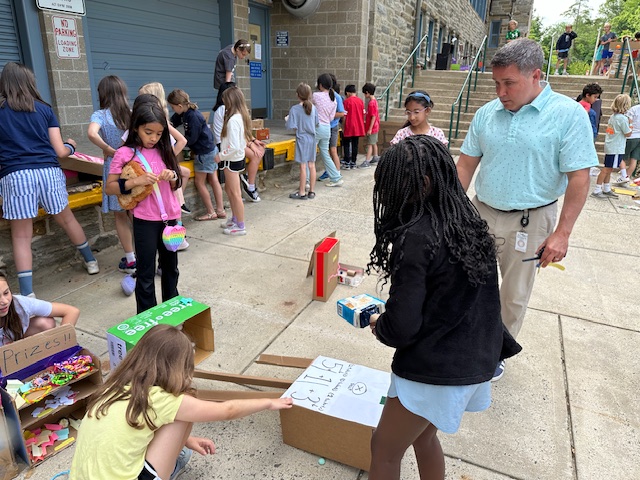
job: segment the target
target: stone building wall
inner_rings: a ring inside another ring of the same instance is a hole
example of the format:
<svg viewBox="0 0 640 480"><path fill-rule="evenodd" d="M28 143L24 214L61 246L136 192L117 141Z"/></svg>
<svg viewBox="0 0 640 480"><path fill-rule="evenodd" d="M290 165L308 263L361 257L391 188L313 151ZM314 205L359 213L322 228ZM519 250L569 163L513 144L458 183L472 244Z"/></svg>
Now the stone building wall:
<svg viewBox="0 0 640 480"><path fill-rule="evenodd" d="M493 21L501 20L500 43L498 48L506 43L506 33L508 29L508 23L511 19L515 19L518 23L518 29L522 36L527 36L529 31L533 9L533 0L495 0L491 3L491 7L488 17L488 29ZM487 65L497 48L488 49L487 56Z"/></svg>
<svg viewBox="0 0 640 480"><path fill-rule="evenodd" d="M300 19L288 13L279 1L274 1L271 13L271 59L273 118L281 119L287 114L290 107L296 103L295 89L300 82L307 82L314 90L318 75L326 72L335 74L342 87L352 83L359 89L367 81L366 72L369 0L324 0L317 11L307 19ZM275 36L278 31L286 31L289 35L289 47L278 47L275 42Z"/></svg>

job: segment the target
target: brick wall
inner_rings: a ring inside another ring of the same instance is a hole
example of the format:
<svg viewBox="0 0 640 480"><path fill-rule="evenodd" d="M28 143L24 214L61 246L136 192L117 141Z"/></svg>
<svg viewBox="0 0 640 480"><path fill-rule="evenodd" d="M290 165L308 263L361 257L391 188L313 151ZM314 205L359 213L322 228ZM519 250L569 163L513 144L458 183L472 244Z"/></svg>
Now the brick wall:
<svg viewBox="0 0 640 480"><path fill-rule="evenodd" d="M326 72L335 74L343 89L347 84L356 84L358 89L368 80L366 73L369 0L324 0L315 14L305 19L300 19L288 13L280 2L274 2L271 14L271 33L273 118L281 119L287 114L290 107L296 103L295 89L300 82L307 82L314 90L318 75ZM289 47L276 47L275 38L277 31L287 31L289 35Z"/></svg>

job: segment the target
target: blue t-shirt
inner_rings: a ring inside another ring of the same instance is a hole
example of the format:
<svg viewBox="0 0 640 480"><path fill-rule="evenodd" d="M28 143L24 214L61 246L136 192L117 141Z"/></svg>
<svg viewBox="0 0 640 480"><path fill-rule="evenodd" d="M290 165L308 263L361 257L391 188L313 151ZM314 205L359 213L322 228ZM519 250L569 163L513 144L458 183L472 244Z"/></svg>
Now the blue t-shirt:
<svg viewBox="0 0 640 480"><path fill-rule="evenodd" d="M48 128L59 127L58 121L51 107L35 100L35 112L29 112L13 111L6 102L0 110L0 178L19 170L53 167L60 167L56 153L50 141Z"/></svg>
<svg viewBox="0 0 640 480"><path fill-rule="evenodd" d="M337 107L336 112L339 113L345 113L342 96L336 93L335 96L337 104ZM334 128L339 124L340 118L334 118L330 123L330 128Z"/></svg>

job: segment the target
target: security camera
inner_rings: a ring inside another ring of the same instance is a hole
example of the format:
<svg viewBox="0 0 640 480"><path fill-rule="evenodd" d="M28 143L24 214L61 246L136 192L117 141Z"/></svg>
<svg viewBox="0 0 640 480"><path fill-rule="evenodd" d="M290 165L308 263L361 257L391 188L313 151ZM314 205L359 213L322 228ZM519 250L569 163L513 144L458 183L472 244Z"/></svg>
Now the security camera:
<svg viewBox="0 0 640 480"><path fill-rule="evenodd" d="M322 0L281 0L286 10L291 14L299 18L305 18L311 15L316 12Z"/></svg>

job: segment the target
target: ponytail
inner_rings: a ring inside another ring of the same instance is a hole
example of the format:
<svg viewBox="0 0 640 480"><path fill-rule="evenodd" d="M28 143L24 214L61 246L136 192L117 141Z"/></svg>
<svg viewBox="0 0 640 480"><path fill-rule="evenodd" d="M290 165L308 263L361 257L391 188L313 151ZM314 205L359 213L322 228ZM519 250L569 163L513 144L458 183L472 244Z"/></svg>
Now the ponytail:
<svg viewBox="0 0 640 480"><path fill-rule="evenodd" d="M296 89L296 93L298 97L302 102L303 108L307 115L311 115L313 106L311 99L312 94L311 93L311 89L309 85L305 83L300 83Z"/></svg>
<svg viewBox="0 0 640 480"><path fill-rule="evenodd" d="M332 88L330 89L329 90L329 96L332 102L335 101L335 93L333 88Z"/></svg>

